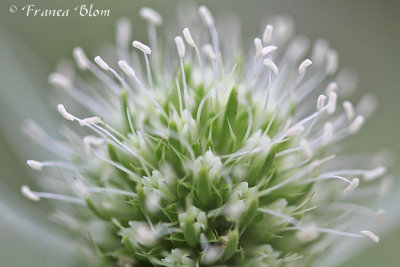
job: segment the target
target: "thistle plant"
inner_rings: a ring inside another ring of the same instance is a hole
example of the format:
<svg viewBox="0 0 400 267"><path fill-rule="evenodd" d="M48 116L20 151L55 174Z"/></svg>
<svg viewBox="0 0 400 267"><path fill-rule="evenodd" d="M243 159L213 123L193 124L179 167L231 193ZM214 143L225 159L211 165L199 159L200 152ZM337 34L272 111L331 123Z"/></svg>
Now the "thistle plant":
<svg viewBox="0 0 400 267"><path fill-rule="evenodd" d="M325 40L317 40L309 53L307 38L293 36L292 21L285 17L273 18L246 53L241 53L234 42L233 30L229 28L219 36L213 16L204 5L198 9L199 19L189 14L192 26L183 29L182 35L174 38L174 45L163 45L155 30L163 23L162 17L150 8L142 8L139 13L148 23L149 45L130 38L130 23L125 18L118 21L116 47L119 60L107 61L98 55L91 62L81 47L73 49L73 56L82 76L78 76L72 67L63 66L49 76L49 82L65 93L64 103L58 105L58 111L69 123L61 129L65 141L55 140L44 132L39 125L31 121L24 126L30 137L54 153L61 160L44 162L28 160L29 167L44 172L42 186L46 192L37 192L24 185L20 190L29 200L52 199L61 203L51 218L65 226L84 247L91 248L84 256L89 263L96 264L94 258L108 266L310 266L338 238L369 238L378 243L379 239L372 231L360 229L351 223L362 213L377 221L383 216L384 210L373 211L358 204L363 199L373 197L387 188L387 181L379 190L373 180L385 174L385 166L373 166L367 169L353 168L357 160L334 155L340 151L339 141L358 132L375 103L369 95L355 106L341 98L351 86L351 80L338 71L338 55Z"/></svg>

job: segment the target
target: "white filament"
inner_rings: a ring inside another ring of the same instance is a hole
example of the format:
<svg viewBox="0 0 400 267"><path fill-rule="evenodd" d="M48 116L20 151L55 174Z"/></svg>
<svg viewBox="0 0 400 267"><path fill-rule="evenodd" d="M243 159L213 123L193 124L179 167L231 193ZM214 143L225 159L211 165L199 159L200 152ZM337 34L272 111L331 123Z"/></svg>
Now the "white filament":
<svg viewBox="0 0 400 267"><path fill-rule="evenodd" d="M267 46L263 48L262 49L262 53L264 56L270 54L270 53L275 51L277 48L276 46L270 45L271 46Z"/></svg>

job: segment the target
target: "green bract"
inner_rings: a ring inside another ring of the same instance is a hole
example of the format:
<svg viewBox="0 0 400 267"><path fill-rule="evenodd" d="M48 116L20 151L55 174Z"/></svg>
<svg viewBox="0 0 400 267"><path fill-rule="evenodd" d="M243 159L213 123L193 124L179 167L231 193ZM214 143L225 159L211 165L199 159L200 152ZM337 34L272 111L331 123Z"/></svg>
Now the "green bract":
<svg viewBox="0 0 400 267"><path fill-rule="evenodd" d="M195 42L187 28L182 32L188 47L180 36L175 39L177 51L170 47L165 55L156 34L156 26L162 23L162 17L149 8L142 9L141 14L148 22L150 47L138 41L133 41L133 57L127 44L130 40L130 25L125 19L119 22L117 32L118 70L98 56L93 64L80 47L73 50L78 68L87 72L79 79L71 68L62 67L48 78L52 84L63 89L69 97L58 110L71 127L62 130L66 142L55 141L45 134L32 121L25 126L32 138L65 159L45 162L27 161L31 167L38 170L48 167L56 167L57 180L42 186L55 193L34 192L24 185L21 192L32 200L50 198L70 203L69 207L62 206L52 217L75 233L83 246L94 247L93 251L105 265L135 266L288 266L310 266L333 241L332 236L369 237L378 243L379 238L369 231L355 232L349 224L354 213L341 217L351 204L352 210L363 209L355 204L357 198L351 194L360 183L366 183L384 174L386 168L351 169L352 161L336 160L332 150L337 151L336 142L359 131L372 104L371 97L355 107L348 101L343 102L343 110L336 106L339 94L351 85L349 78L343 83L343 74L337 74L337 53L324 41L317 41L309 59L304 60L308 52L308 41L302 37L293 37L291 20L284 17L274 18L267 27L261 39L254 39L255 48L244 54L235 49L234 28L227 28L218 36L214 19L205 6L198 9L208 34L196 17L189 18L197 37ZM94 259L86 255L87 264L98 264ZM66 110L74 110L87 118L71 114ZM384 212L379 209L376 219Z"/></svg>

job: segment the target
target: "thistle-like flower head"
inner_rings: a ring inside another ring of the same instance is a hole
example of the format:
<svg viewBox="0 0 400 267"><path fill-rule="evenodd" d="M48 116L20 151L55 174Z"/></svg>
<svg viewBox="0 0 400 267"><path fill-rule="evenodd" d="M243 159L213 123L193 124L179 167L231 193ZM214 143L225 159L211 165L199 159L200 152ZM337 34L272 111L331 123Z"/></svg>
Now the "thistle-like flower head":
<svg viewBox="0 0 400 267"><path fill-rule="evenodd" d="M164 47L155 30L164 20L151 8L142 8L140 14L148 23L149 41L131 40L129 22L125 19L118 21L116 49L118 58L96 56L92 62L81 47L73 49L73 57L82 74L80 78L71 68L61 68L49 76L49 82L67 95L57 107L69 128L63 128L64 142L51 139L35 122L28 122L24 128L32 138L57 155L62 160L41 162L28 160L29 167L53 176L44 185L51 193L32 191L27 185L21 188L22 193L32 201L48 198L65 202L68 206L62 206L52 217L75 233L85 246L94 246L98 259L112 265L137 266L281 266L294 261L296 266L309 266L333 241L333 237L354 238L368 237L377 243L380 239L371 232L350 224L354 216L373 215L372 219L379 220L385 211L375 211L356 205L358 199L373 196L378 190L356 192L386 172L383 166L375 166L371 169L353 168L358 161L335 155L339 150L337 144L343 139L358 132L374 105L374 99L369 96L355 106L342 98L352 87L351 77L345 73L337 74L338 56L326 41L318 40L309 54L307 38L292 36L293 26L290 19L283 17L273 19L246 53L239 53L233 28L226 27L218 33L214 17L204 5L198 9L199 19L190 15L190 28L184 28L181 35L171 39L170 44Z"/></svg>

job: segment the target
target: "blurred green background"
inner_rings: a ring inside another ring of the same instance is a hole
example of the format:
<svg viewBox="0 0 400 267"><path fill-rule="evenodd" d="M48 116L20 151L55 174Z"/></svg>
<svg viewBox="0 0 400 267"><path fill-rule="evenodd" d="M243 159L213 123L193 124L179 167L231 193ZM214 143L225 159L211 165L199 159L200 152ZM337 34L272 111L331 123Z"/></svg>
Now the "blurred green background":
<svg viewBox="0 0 400 267"><path fill-rule="evenodd" d="M94 0L90 1L14 0L2 0L0 6L0 191L0 266L75 266L68 247L64 246L62 240L65 234L57 227L48 221L46 214L50 209L47 203L30 203L19 195L20 184L34 184L34 180L24 163L27 158L46 158L21 134L20 124L25 117L38 120L56 134L52 115L48 115L56 110L48 104L51 89L46 82L48 73L52 71L60 59L71 57L71 49L78 45L84 47L91 57L104 42L112 42L114 37L114 26L117 19L122 16L129 18L133 23L133 35L135 39L145 40L145 24L138 16L138 9L144 5L153 7L161 13L168 24L176 21L176 7L183 1ZM215 15L233 12L241 19L244 45L250 45L254 35L262 29L261 21L266 15L289 14L295 19L297 32L314 39L321 37L326 38L339 53L341 66L349 67L357 72L359 80L356 97L369 91L378 96L380 106L359 136L351 139L352 146L358 151L363 152L391 148L395 157L400 155L400 108L398 101L400 94L399 82L400 38L400 1L352 0L323 1L319 0L216 0L195 2L208 5ZM360 253L354 248L354 259L340 266L400 266L400 208L396 203L400 202L400 191L396 182L393 195L382 204L387 210L387 215L378 231L383 238L381 244L370 246ZM109 18L93 18L74 16L62 18L40 17L26 17L19 11L13 14L9 9L10 5L15 5L19 8L28 4L35 4L37 8L72 8L81 4L94 4L97 8L112 10ZM393 167L392 171L396 179L398 170Z"/></svg>

